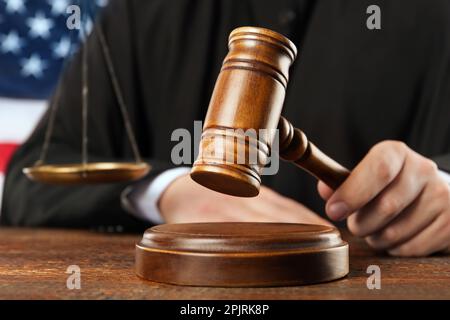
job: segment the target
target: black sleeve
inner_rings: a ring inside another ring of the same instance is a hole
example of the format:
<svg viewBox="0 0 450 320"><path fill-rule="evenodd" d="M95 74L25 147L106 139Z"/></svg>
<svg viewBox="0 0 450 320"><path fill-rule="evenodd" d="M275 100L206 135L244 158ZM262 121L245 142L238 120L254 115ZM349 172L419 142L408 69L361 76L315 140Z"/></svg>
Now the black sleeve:
<svg viewBox="0 0 450 320"><path fill-rule="evenodd" d="M437 157L436 157L433 159L437 164L440 170L450 173L450 154L446 154L448 155L444 155Z"/></svg>
<svg viewBox="0 0 450 320"><path fill-rule="evenodd" d="M125 231L137 231L145 228L145 222L136 219L122 209L120 201L120 195L127 185L121 184L67 187L45 185L29 181L22 172L23 168L34 164L38 159L43 143L49 116L48 112L43 118L34 133L12 158L6 178L1 221L3 225L18 226L38 226L80 228L97 228L101 226L120 226ZM89 81L90 85L89 104L89 161L134 161L130 145L126 135L121 114L113 91L97 36L93 34L88 38L89 54ZM144 107L140 104L138 95L135 91L137 78L135 74L134 54L135 46L133 40L131 26L132 14L127 1L113 1L106 9L98 23L102 25L112 52L114 62L129 110L132 124L138 133L138 144L146 150L143 155L152 166L151 177L173 166L169 163L152 158L151 151L146 144L145 127L139 120ZM61 97L48 157L48 163L80 163L81 156L81 54L77 53L60 80Z"/></svg>

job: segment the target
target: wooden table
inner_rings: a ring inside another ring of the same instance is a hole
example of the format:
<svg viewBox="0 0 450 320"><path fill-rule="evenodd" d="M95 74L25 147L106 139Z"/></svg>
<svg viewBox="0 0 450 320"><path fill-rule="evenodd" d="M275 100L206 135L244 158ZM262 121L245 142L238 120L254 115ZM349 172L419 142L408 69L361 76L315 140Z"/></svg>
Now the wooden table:
<svg viewBox="0 0 450 320"><path fill-rule="evenodd" d="M181 287L154 283L139 279L134 273L134 244L139 240L140 235L128 235L97 233L86 231L13 229L3 228L0 232L0 299L231 299L235 300L239 299L450 299L450 256L439 256L417 259L394 258L375 254L367 248L363 241L348 236L344 236L350 243L350 274L346 278L329 283L299 287L267 288L217 288ZM68 276L65 272L70 265L78 265L81 270L81 290L67 290L66 281ZM381 269L381 290L369 290L366 285L368 275L366 271L369 265L378 265Z"/></svg>

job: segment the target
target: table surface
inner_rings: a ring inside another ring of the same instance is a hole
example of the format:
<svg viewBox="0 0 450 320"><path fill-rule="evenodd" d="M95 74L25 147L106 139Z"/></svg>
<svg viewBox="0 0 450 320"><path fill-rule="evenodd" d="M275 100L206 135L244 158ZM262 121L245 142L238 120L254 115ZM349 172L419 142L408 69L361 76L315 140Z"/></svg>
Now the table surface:
<svg viewBox="0 0 450 320"><path fill-rule="evenodd" d="M0 228L0 299L233 299L363 299L450 299L450 255L444 255L425 258L395 258L375 253L366 246L363 241L344 234L344 238L350 243L350 273L346 278L328 283L306 286L274 288L222 288L184 287L160 284L140 279L134 273L134 246L141 235L126 235L63 230L19 229ZM69 290L66 285L67 277L66 271L69 265L78 265L81 270L81 290ZM366 273L368 265L378 265L381 270L381 290L368 290L366 283L370 274Z"/></svg>

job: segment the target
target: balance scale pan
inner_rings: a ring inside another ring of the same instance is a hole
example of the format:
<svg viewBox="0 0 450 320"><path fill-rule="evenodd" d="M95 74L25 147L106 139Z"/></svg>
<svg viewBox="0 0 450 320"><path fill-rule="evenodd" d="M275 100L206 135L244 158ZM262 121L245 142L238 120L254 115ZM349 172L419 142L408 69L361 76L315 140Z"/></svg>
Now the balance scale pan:
<svg viewBox="0 0 450 320"><path fill-rule="evenodd" d="M97 162L99 163L77 164L51 165L42 165L26 168L23 171L28 178L33 181L49 184L62 185L100 184L105 183L114 183L132 181L137 180L147 175L151 168L147 163L130 163L108 162Z"/></svg>

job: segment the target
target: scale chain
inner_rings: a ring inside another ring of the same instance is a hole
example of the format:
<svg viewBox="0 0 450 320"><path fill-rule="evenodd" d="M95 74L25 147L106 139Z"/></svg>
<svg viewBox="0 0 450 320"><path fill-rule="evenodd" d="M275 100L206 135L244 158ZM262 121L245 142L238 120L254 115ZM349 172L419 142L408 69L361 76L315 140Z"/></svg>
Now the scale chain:
<svg viewBox="0 0 450 320"><path fill-rule="evenodd" d="M82 163L84 168L86 168L88 161L88 119L89 97L89 81L88 74L89 76L88 57L89 49L87 35L86 26L83 26L82 30L85 41L82 51L83 56L82 57ZM86 172L84 171L83 175L86 175Z"/></svg>
<svg viewBox="0 0 450 320"><path fill-rule="evenodd" d="M95 25L106 64L111 80L118 102L122 115L124 121L124 125L133 151L136 162L138 163L142 162L142 160L138 146L132 128L131 123L124 98L118 79L112 60L109 48L103 31L99 23L95 24Z"/></svg>
<svg viewBox="0 0 450 320"><path fill-rule="evenodd" d="M108 44L100 23L95 23L94 29L97 33L100 44L106 65L124 122L125 128L136 162L141 163L142 159L132 127L127 107L114 66ZM85 168L88 163L88 143L89 145L88 130L89 102L89 69L88 56L89 52L87 27L84 23L80 31L84 40L84 46L82 49L82 119L82 164ZM61 96L62 86L60 83L57 88L53 99L50 105L49 122L45 134L44 143L38 160L35 165L43 165L46 161L48 154L55 122ZM66 69L67 61L63 70Z"/></svg>

